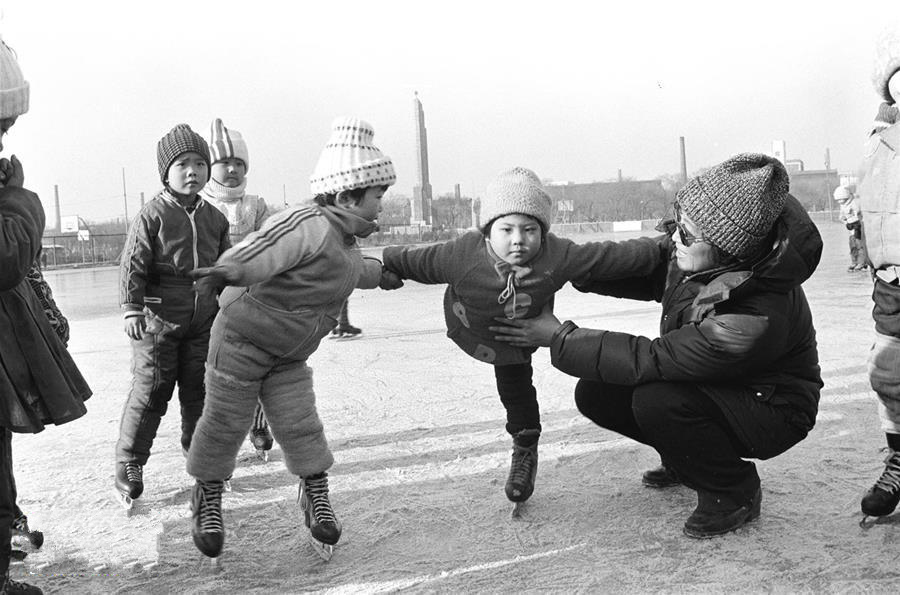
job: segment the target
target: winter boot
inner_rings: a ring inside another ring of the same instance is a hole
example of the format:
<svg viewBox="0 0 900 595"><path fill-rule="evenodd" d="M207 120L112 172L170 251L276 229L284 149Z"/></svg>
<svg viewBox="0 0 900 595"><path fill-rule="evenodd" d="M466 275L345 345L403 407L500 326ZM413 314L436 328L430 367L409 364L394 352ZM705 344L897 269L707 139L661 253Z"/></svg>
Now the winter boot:
<svg viewBox="0 0 900 595"><path fill-rule="evenodd" d="M333 553L333 546L339 541L342 531L342 525L337 519L330 503L327 473L323 473L301 478L298 499L305 523L310 531L311 542L319 555L328 561Z"/></svg>
<svg viewBox="0 0 900 595"><path fill-rule="evenodd" d="M698 505L685 523L683 531L686 536L694 538L709 538L736 530L745 524L760 517L762 493L758 486L756 492L750 500L743 503L738 503L703 492L698 492Z"/></svg>
<svg viewBox="0 0 900 595"><path fill-rule="evenodd" d="M222 494L224 487L224 481L212 481L206 482L197 480L192 491L192 536L196 547L205 555L212 558L218 557L222 551L225 536L221 504Z"/></svg>
<svg viewBox="0 0 900 595"><path fill-rule="evenodd" d="M656 488L663 488L681 485L681 481L675 470L663 463L660 466L644 472L642 476L642 484L647 487Z"/></svg>
<svg viewBox="0 0 900 595"><path fill-rule="evenodd" d="M537 471L538 459L538 442L540 435L540 430L534 429L524 429L513 435L513 450L510 469L505 488L507 498L513 502L524 502L532 495Z"/></svg>
<svg viewBox="0 0 900 595"><path fill-rule="evenodd" d="M42 595L43 591L39 588L33 585L23 582L17 581L10 579L8 573L4 576L0 576L0 595Z"/></svg>
<svg viewBox="0 0 900 595"><path fill-rule="evenodd" d="M121 462L117 464L115 480L115 485L116 489L119 493L123 503L126 507L130 508L134 500L140 497L144 488L142 476L142 466L134 462Z"/></svg>
<svg viewBox="0 0 900 595"><path fill-rule="evenodd" d="M877 517L889 515L894 511L900 501L900 451L888 450L888 455L885 460L885 468L881 476L871 488L866 492L861 501L861 508L864 515Z"/></svg>
<svg viewBox="0 0 900 595"><path fill-rule="evenodd" d="M26 538L33 548L38 549L43 545L44 537L42 531L31 530L28 524L28 520L26 514L19 514L13 521L11 528L11 535L13 538L18 537Z"/></svg>

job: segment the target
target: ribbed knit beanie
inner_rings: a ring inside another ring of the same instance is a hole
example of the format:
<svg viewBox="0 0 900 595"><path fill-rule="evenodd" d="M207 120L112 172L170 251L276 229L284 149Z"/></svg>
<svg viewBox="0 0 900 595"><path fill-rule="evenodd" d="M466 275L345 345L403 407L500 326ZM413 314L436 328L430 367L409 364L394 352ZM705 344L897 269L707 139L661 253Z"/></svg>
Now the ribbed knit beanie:
<svg viewBox="0 0 900 595"><path fill-rule="evenodd" d="M0 118L4 119L16 117L27 112L29 108L29 95L30 89L29 84L24 78L13 51L0 38Z"/></svg>
<svg viewBox="0 0 900 595"><path fill-rule="evenodd" d="M311 191L313 196L324 194L336 194L342 191L373 186L392 185L397 179L391 159L373 144L374 130L369 123L354 117L340 117L333 122L330 137L320 157L310 178Z"/></svg>
<svg viewBox="0 0 900 595"><path fill-rule="evenodd" d="M700 176L691 180L677 193L676 198L682 209L700 229L704 238L725 252L738 258L749 256L759 247L769 233L774 223L781 213L789 190L789 178L786 170L779 160L763 154L744 153L734 156L710 169Z"/></svg>
<svg viewBox="0 0 900 595"><path fill-rule="evenodd" d="M539 178L533 171L523 167L515 167L502 173L487 186L481 205L481 219L485 222L481 231L485 231L494 220L502 216L517 213L531 216L539 221L545 233L550 228L552 208L552 199L545 191Z"/></svg>
<svg viewBox="0 0 900 595"><path fill-rule="evenodd" d="M212 163L230 158L236 158L243 161L247 172L250 166L248 149L246 143L239 132L233 129L226 128L222 120L218 118L211 123L211 133L209 145Z"/></svg>
<svg viewBox="0 0 900 595"><path fill-rule="evenodd" d="M876 41L875 59L872 77L872 81L877 93L889 104L894 104L896 100L891 96L888 86L891 77L900 70L900 23L895 22L884 29Z"/></svg>
<svg viewBox="0 0 900 595"><path fill-rule="evenodd" d="M847 187L843 186L838 186L833 193L833 198L837 201L841 202L850 199L851 195Z"/></svg>
<svg viewBox="0 0 900 595"><path fill-rule="evenodd" d="M159 140L157 148L158 167L161 181L165 184L168 169L178 156L184 153L193 151L201 155L206 161L208 166L211 165L209 148L206 141L186 124L178 124Z"/></svg>

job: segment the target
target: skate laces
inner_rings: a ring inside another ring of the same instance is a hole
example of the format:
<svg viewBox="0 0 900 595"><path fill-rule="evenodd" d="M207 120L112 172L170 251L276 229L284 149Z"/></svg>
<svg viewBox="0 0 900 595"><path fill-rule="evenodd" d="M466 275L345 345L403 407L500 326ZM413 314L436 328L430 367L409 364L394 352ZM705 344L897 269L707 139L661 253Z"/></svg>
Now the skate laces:
<svg viewBox="0 0 900 595"><path fill-rule="evenodd" d="M129 462L125 464L125 471L126 477L129 482L133 483L142 484L142 468L140 464Z"/></svg>
<svg viewBox="0 0 900 595"><path fill-rule="evenodd" d="M329 501L328 482L327 474L317 477L308 477L304 479L304 483L306 495L312 506L312 511L317 523L332 522L338 522Z"/></svg>
<svg viewBox="0 0 900 595"><path fill-rule="evenodd" d="M224 529L221 511L221 506L222 492L224 488L223 482L218 481L208 482L198 481L200 501L199 510L199 517L200 531L203 533L224 533Z"/></svg>
<svg viewBox="0 0 900 595"><path fill-rule="evenodd" d="M534 469L536 461L536 457L530 449L523 447L515 446L512 458L510 477L511 482L516 485L524 485L530 482Z"/></svg>
<svg viewBox="0 0 900 595"><path fill-rule="evenodd" d="M900 492L900 451L891 451L885 460L885 469L883 473L876 483L875 487L889 493L894 494Z"/></svg>

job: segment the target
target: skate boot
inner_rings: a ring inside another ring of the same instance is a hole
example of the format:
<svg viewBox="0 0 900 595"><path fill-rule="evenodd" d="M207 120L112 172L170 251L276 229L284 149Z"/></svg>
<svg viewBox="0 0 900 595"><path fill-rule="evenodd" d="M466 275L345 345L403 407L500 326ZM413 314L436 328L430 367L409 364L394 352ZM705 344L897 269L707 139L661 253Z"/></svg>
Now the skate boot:
<svg viewBox="0 0 900 595"><path fill-rule="evenodd" d="M224 487L224 481L212 481L206 482L197 480L193 489L191 502L192 514L192 536L196 547L205 555L211 558L215 558L219 556L223 548L225 535L221 504L222 494Z"/></svg>
<svg viewBox="0 0 900 595"><path fill-rule="evenodd" d="M11 528L11 535L13 538L20 537L26 539L35 549L39 549L43 545L44 537L42 531L31 530L28 524L27 516L23 514L19 514L13 521Z"/></svg>
<svg viewBox="0 0 900 595"><path fill-rule="evenodd" d="M533 493L538 463L538 455L537 448L541 430L533 429L524 429L513 435L513 450L510 469L505 488L506 495L509 500L515 503L512 512L512 516L518 516L521 503L525 502Z"/></svg>
<svg viewBox="0 0 900 595"><path fill-rule="evenodd" d="M130 510L133 506L135 499L139 498L143 491L142 466L134 462L127 462L123 463L117 463L115 482L115 486L118 498L121 504L126 510Z"/></svg>
<svg viewBox="0 0 900 595"><path fill-rule="evenodd" d="M644 472L642 476L642 484L647 487L656 488L663 488L681 485L681 481L675 470L663 463L658 467Z"/></svg>
<svg viewBox="0 0 900 595"><path fill-rule="evenodd" d="M305 523L310 531L309 541L318 555L325 561L330 560L333 555L333 548L340 538L342 531L342 525L336 518L329 499L329 494L327 473L323 472L306 478L301 478L298 499Z"/></svg>
<svg viewBox="0 0 900 595"><path fill-rule="evenodd" d="M879 517L891 514L895 509L900 501L900 451L888 450L888 455L885 460L885 468L881 476L871 488L866 492L861 501L861 510L865 516L860 524L864 526L868 517Z"/></svg>
<svg viewBox="0 0 900 595"><path fill-rule="evenodd" d="M268 460L268 451L272 449L273 445L273 438L267 425L264 425L260 427L254 427L250 433L250 441L254 448L258 457L266 463Z"/></svg>
<svg viewBox="0 0 900 595"><path fill-rule="evenodd" d="M361 334L363 330L348 323L342 323L332 330L332 336L335 338L352 338Z"/></svg>
<svg viewBox="0 0 900 595"><path fill-rule="evenodd" d="M8 573L5 575L0 575L0 595L42 595L43 591L39 588L33 585L23 582L10 579Z"/></svg>

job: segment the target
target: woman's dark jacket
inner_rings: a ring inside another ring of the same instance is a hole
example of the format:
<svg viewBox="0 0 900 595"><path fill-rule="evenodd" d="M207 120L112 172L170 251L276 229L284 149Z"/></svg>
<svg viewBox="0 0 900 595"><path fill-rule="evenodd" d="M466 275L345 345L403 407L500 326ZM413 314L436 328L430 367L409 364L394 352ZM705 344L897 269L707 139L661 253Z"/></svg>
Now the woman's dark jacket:
<svg viewBox="0 0 900 595"><path fill-rule="evenodd" d="M630 298L661 301L663 309L659 338L654 339L617 332L579 328L567 321L554 336L551 347L552 364L561 370L576 377L629 386L661 381L694 383L717 403L733 425L739 426L745 421L727 405L736 397L748 395L776 406L790 408L786 413L791 424L807 432L814 426L822 383L812 316L801 284L813 274L820 260L822 245L820 234L802 206L790 195L770 237L772 248L754 260L702 273L685 274L676 267L672 237L648 238L646 242L659 242L671 257L650 276L615 282L596 282L577 288L583 291Z"/></svg>

